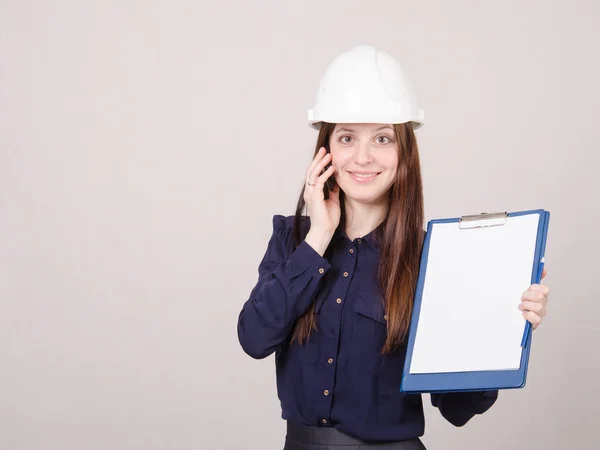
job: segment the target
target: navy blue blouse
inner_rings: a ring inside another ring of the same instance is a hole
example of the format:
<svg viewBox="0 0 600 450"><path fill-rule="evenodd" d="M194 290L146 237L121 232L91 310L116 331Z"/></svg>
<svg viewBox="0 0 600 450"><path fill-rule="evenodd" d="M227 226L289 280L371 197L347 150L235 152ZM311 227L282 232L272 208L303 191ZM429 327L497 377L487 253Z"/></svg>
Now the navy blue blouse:
<svg viewBox="0 0 600 450"><path fill-rule="evenodd" d="M295 250L292 230L294 218L277 215L273 217L273 232L258 270L259 279L239 314L238 337L243 350L253 358L262 359L275 352L277 387L283 419L307 425L333 427L349 435L368 441L399 441L422 436L424 432L424 415L421 395L405 394L399 390L406 348L402 346L392 355L381 355L380 350L386 338L386 315L382 304L377 276L380 249L374 237L379 228L361 238L351 241L341 229L334 234L325 259L303 240ZM488 410L496 400L498 391L469 393L431 394L431 401L448 421L457 426L462 426L474 416ZM289 344L294 323L314 303L318 332L313 331L306 345ZM310 218L304 218L303 235L310 229Z"/></svg>

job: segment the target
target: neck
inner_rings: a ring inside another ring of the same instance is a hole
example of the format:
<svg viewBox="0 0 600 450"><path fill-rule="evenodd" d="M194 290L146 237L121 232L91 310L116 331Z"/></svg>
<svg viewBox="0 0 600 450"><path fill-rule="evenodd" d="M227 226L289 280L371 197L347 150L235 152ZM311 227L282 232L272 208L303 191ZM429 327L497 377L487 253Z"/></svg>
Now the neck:
<svg viewBox="0 0 600 450"><path fill-rule="evenodd" d="M374 230L378 225L382 223L386 216L388 207L387 202L383 201L378 203L368 204L353 202L346 198L345 219L346 219L345 228L346 234L350 240L354 240L355 238L362 237Z"/></svg>

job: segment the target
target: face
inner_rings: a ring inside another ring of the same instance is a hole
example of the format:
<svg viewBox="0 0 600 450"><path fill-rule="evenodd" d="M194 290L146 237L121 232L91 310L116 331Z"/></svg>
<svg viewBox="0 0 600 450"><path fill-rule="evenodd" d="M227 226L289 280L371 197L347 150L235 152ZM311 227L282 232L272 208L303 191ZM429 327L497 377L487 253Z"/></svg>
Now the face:
<svg viewBox="0 0 600 450"><path fill-rule="evenodd" d="M332 156L332 163L335 169L335 180L350 201L368 204L378 203L387 200L386 194L395 181L398 167L398 143L392 126L380 124L337 124L330 138L330 149Z"/></svg>

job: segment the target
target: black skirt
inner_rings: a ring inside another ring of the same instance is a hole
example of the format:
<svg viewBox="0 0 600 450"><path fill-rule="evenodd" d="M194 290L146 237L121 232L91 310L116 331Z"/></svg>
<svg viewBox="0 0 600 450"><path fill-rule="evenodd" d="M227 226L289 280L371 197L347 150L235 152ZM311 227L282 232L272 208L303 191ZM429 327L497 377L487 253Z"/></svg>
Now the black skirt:
<svg viewBox="0 0 600 450"><path fill-rule="evenodd" d="M398 442L374 443L368 443L345 434L331 427L325 427L307 426L294 423L287 421L287 432L285 446L283 450L332 450L336 449L351 450L375 450L379 449L398 450L427 450L419 438Z"/></svg>

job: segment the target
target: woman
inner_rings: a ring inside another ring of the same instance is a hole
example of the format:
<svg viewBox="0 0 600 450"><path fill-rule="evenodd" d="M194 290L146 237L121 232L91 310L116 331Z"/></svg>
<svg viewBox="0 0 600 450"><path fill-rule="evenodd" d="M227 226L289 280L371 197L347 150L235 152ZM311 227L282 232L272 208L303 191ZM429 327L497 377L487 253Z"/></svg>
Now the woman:
<svg viewBox="0 0 600 450"><path fill-rule="evenodd" d="M259 279L239 316L238 329L239 340L246 353L259 360L275 353L278 392L287 426L285 450L355 448L423 449L424 420L421 395L406 395L399 390L423 239L423 197L418 149L414 130L422 125L423 113L418 109L409 79L392 56L371 46L358 46L333 60L321 82L316 105L309 113L309 123L319 130L314 158L307 170L305 184L294 217L274 216L273 233L259 268ZM467 393L431 394L431 400L445 418L458 427L490 408L497 398L498 391ZM534 284L523 294L520 308L535 330L546 312L548 287ZM307 207L308 217L301 215Z"/></svg>

